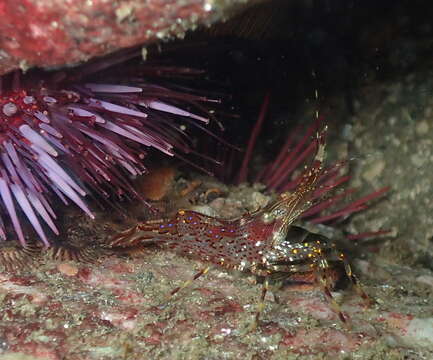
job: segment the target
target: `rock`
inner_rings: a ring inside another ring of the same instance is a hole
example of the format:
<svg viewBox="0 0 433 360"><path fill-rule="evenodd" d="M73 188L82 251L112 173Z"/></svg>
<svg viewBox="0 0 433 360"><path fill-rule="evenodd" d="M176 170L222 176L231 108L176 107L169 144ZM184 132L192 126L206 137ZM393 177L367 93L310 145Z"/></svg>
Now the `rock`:
<svg viewBox="0 0 433 360"><path fill-rule="evenodd" d="M208 25L228 17L238 8L254 2L250 0L222 0L218 1L206 0L156 0L151 2L139 0L113 2L109 1L65 0L4 0L0 9L1 20L0 27L0 75L18 68L25 70L31 67L38 66L47 68L72 65L125 48L173 38L182 38L187 31L202 25Z"/></svg>

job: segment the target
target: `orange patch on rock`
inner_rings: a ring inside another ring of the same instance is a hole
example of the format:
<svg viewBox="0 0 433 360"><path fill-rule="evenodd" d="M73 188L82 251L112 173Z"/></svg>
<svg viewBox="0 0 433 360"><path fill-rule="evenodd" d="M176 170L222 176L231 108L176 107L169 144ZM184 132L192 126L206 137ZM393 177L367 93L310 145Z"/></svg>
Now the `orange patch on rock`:
<svg viewBox="0 0 433 360"><path fill-rule="evenodd" d="M161 168L152 169L150 173L144 176L138 180L137 189L142 193L144 197L150 200L155 201L161 200L170 190L172 186L175 175L175 169L171 167L159 167Z"/></svg>
<svg viewBox="0 0 433 360"><path fill-rule="evenodd" d="M66 263L62 263L58 265L57 268L62 274L69 276L74 276L78 273L78 269L76 266Z"/></svg>

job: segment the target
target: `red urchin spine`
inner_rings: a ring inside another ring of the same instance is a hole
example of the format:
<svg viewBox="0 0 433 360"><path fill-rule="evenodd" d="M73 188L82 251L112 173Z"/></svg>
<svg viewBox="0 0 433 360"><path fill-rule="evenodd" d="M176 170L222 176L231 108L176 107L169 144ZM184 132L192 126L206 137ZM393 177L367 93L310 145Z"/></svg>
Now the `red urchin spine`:
<svg viewBox="0 0 433 360"><path fill-rule="evenodd" d="M318 186L310 201L315 202L298 217L301 219L306 219L313 224L323 224L343 220L355 213L368 208L368 203L381 197L391 190L389 186L384 187L349 203L344 205L340 209L334 210L336 206L346 199L351 194L357 189L348 189L331 197L325 198L332 191L336 189L342 184L350 180L351 176L340 173L348 162L343 160L336 163L324 170L318 182ZM323 121L322 117L317 117L316 121L309 125L299 141L294 140L301 130L299 127L290 133L276 158L257 175L255 181L264 183L267 189L282 193L289 191L294 191L302 180L302 175L294 176L295 172L310 159L315 149L315 143L311 139L312 135L320 128ZM238 179L245 182L249 162L253 148L255 144L269 106L269 93L263 101L259 115L249 139L248 150L243 160L242 170ZM367 232L360 234L347 235L347 239L359 239L387 234L390 230L380 230L373 232ZM331 213L323 215L324 210Z"/></svg>

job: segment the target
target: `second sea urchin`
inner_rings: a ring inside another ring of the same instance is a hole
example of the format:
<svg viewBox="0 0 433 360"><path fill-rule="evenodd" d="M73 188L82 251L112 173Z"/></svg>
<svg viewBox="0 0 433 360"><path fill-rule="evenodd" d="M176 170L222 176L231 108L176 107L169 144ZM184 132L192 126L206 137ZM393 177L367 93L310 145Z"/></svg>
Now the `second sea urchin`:
<svg viewBox="0 0 433 360"><path fill-rule="evenodd" d="M179 90L150 81L151 76L164 74L183 75L186 69L140 64L138 75L124 79L115 64L130 59L138 54L134 53L87 65L71 74L29 74L25 76L18 72L4 76L0 81L0 204L2 209L0 220L0 238L8 238L10 222L21 244L26 245L25 233L19 216L22 211L44 245L49 246L43 222L56 234L60 234L55 224L56 214L50 201L53 193L66 204L71 201L93 218L92 212L82 198L91 191L108 199L111 194L139 196L129 182L128 176L135 176L147 172L143 162L147 149L152 148L171 156L192 150L180 120L187 118L193 122L209 122L208 115L199 104L211 100L183 88ZM93 81L94 75L103 71L104 81ZM109 82L104 79L111 77Z"/></svg>

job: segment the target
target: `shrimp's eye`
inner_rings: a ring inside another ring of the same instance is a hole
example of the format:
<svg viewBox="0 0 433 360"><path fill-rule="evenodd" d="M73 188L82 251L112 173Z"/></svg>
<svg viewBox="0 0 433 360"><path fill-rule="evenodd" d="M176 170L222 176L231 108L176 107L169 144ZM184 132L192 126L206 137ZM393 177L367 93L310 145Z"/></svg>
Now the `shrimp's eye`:
<svg viewBox="0 0 433 360"><path fill-rule="evenodd" d="M271 213L270 213L267 212L263 214L262 219L265 224L268 224L274 221L275 220L275 216Z"/></svg>

